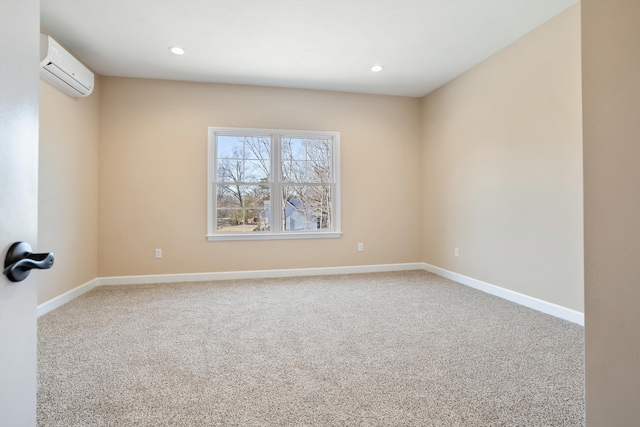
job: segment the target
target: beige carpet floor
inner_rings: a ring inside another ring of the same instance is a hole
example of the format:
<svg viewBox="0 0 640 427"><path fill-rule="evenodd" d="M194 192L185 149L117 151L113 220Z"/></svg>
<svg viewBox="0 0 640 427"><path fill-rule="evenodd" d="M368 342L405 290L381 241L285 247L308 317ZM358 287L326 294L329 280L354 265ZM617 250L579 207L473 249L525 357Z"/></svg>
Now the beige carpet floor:
<svg viewBox="0 0 640 427"><path fill-rule="evenodd" d="M38 323L38 426L507 426L581 426L583 422L584 342L582 327L500 299L422 271L297 278L100 287L41 317Z"/></svg>

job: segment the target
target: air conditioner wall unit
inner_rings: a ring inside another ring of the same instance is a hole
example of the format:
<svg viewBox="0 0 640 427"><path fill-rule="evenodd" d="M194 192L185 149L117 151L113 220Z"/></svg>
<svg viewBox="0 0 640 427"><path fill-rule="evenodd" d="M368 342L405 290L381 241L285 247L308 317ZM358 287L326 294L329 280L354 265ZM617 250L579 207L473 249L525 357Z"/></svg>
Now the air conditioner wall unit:
<svg viewBox="0 0 640 427"><path fill-rule="evenodd" d="M74 57L57 42L51 36L40 34L40 75L57 87L74 97L84 97L88 96L92 93L94 86L94 74Z"/></svg>

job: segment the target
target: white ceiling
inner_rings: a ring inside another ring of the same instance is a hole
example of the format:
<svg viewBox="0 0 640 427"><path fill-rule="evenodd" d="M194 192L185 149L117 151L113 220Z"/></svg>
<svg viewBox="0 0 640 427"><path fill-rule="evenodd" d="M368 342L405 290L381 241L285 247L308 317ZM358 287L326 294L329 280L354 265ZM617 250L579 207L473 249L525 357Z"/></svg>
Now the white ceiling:
<svg viewBox="0 0 640 427"><path fill-rule="evenodd" d="M482 61L573 4L578 0L41 0L41 23L57 40L68 47L82 61L101 75L274 86L410 96L423 96ZM184 56L173 56L167 49L177 44L187 50ZM377 74L369 70L376 63L386 68Z"/></svg>

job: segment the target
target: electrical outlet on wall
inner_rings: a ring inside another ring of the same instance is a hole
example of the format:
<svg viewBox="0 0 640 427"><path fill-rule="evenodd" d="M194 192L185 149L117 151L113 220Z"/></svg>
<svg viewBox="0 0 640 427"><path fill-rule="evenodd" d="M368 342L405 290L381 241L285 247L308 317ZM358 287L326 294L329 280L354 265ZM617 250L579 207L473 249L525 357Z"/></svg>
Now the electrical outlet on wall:
<svg viewBox="0 0 640 427"><path fill-rule="evenodd" d="M362 243L358 243L358 251L364 251L364 244Z"/></svg>
<svg viewBox="0 0 640 427"><path fill-rule="evenodd" d="M161 259L162 257L162 249L155 249L155 258L157 259Z"/></svg>
<svg viewBox="0 0 640 427"><path fill-rule="evenodd" d="M455 257L459 257L459 249L458 247L454 247L454 255Z"/></svg>

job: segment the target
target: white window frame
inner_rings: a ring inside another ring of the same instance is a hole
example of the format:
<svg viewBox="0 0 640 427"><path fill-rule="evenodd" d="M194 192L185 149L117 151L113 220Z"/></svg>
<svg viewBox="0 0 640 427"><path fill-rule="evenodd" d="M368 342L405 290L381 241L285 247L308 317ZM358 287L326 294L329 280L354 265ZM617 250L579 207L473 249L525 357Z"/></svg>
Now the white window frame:
<svg viewBox="0 0 640 427"><path fill-rule="evenodd" d="M340 132L334 132L243 128L216 127L208 127L208 212L207 216L208 230L206 237L208 241L251 240L299 239L337 238L341 237L340 217ZM218 135L249 136L271 136L271 146L271 205L270 231L247 232L240 233L217 232L216 186L217 174L217 158L216 143ZM332 191L332 211L333 215L331 221L333 229L328 231L292 231L280 230L282 222L281 213L281 200L275 196L281 194L282 176L280 141L282 137L293 138L330 138L332 142Z"/></svg>

